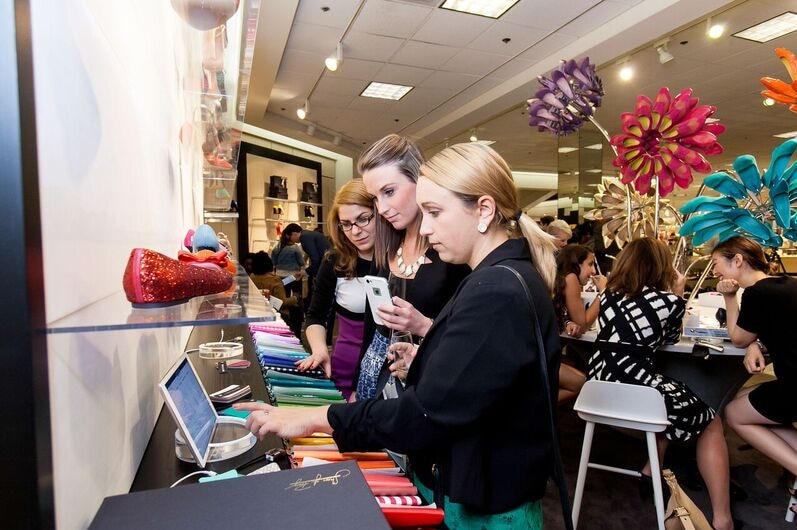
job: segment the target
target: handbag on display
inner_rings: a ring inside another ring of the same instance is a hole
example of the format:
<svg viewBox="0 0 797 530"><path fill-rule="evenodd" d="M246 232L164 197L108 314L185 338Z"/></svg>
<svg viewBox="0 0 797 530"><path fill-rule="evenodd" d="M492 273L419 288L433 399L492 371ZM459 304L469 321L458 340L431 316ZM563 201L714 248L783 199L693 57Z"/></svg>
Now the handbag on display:
<svg viewBox="0 0 797 530"><path fill-rule="evenodd" d="M302 184L301 201L306 202L320 203L317 183L307 182L303 182Z"/></svg>
<svg viewBox="0 0 797 530"><path fill-rule="evenodd" d="M662 472L662 476L670 490L670 497L665 510L665 518L664 525L666 530L712 530L711 526L702 512L694 503L679 485L673 472L665 468Z"/></svg>
<svg viewBox="0 0 797 530"><path fill-rule="evenodd" d="M285 178L281 176L277 175L270 175L270 182L267 197L288 200L288 192Z"/></svg>

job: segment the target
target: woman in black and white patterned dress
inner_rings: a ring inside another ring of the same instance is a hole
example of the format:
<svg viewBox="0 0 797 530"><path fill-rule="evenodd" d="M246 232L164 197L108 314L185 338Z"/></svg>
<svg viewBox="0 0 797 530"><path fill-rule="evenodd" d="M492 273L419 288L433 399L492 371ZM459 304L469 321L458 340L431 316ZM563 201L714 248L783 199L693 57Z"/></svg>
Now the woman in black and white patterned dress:
<svg viewBox="0 0 797 530"><path fill-rule="evenodd" d="M594 379L649 386L658 390L663 396L671 426L657 440L660 462L670 440L685 441L697 438L697 461L711 498L714 529L732 529L733 525L730 512L728 455L721 420L714 410L698 398L685 384L655 372L653 358L654 351L664 343L678 342L685 305L683 298L684 278L672 268L670 251L663 242L650 238L644 238L630 242L619 255L605 291L601 294L599 322L601 328L596 341L597 351L589 360L588 379ZM642 470L642 474L649 477L651 472L648 462Z"/></svg>

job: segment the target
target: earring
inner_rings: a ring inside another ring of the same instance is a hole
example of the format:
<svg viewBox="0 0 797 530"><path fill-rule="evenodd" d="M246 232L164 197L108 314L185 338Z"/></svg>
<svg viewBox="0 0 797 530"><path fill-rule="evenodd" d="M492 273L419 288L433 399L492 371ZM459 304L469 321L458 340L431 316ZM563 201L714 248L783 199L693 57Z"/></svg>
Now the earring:
<svg viewBox="0 0 797 530"><path fill-rule="evenodd" d="M487 226L482 222L480 222L477 226L477 228L478 232L483 234L484 233L487 231Z"/></svg>

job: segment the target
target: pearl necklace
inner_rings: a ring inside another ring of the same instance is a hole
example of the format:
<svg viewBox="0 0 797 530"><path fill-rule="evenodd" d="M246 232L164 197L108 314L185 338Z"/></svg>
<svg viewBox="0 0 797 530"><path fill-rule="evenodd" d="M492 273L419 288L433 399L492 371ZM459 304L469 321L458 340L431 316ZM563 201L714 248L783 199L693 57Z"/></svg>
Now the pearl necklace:
<svg viewBox="0 0 797 530"><path fill-rule="evenodd" d="M403 275L408 277L412 276L419 270L420 266L424 263L425 259L424 253L421 254L416 262L411 265L405 265L403 257L403 251L401 246L396 250L397 262L397 267L399 272Z"/></svg>

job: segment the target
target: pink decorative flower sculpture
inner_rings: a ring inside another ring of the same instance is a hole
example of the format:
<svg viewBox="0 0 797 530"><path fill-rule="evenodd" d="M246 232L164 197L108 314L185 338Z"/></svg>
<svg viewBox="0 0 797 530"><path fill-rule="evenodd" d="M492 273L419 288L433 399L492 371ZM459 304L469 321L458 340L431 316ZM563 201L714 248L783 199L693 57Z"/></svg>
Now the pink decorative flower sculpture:
<svg viewBox="0 0 797 530"><path fill-rule="evenodd" d="M707 123L707 119L716 111L716 107L705 105L698 106L698 98L691 98L692 88L686 88L672 99L668 87L662 87L653 101L645 95L638 96L634 112L621 114L623 133L612 137L611 142L616 148L618 154L614 161L615 167L621 168L621 180L625 185L633 181L637 190L642 194L649 192L652 176L658 176L660 196L664 197L673 191L675 185L686 189L693 180L692 171L707 173L711 171L711 166L704 156L722 153L723 149L716 137L725 130L725 126L718 123Z"/></svg>

